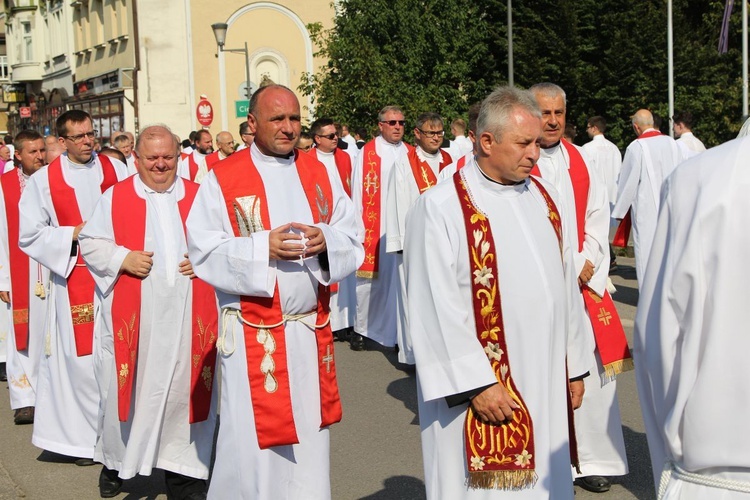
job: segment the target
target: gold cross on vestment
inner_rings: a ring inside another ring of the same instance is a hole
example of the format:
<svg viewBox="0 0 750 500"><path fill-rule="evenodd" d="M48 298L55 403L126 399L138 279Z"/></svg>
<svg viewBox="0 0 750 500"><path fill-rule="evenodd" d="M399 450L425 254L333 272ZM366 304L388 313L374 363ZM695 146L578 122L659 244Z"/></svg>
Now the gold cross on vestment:
<svg viewBox="0 0 750 500"><path fill-rule="evenodd" d="M330 373L331 369L331 363L333 363L334 359L333 354L331 351L331 346L330 344L326 346L326 354L322 359L322 363L327 365L326 366L326 373Z"/></svg>
<svg viewBox="0 0 750 500"><path fill-rule="evenodd" d="M598 314L597 318L600 322L604 323L605 327L609 325L612 317L611 313L610 313L603 308L600 308L599 314Z"/></svg>

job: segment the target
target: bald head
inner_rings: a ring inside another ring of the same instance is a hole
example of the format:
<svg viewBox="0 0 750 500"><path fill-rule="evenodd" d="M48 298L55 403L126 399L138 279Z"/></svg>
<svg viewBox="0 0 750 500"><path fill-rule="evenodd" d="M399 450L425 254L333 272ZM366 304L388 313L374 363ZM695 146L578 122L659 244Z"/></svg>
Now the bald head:
<svg viewBox="0 0 750 500"><path fill-rule="evenodd" d="M146 186L157 192L162 192L169 188L175 182L179 152L179 144L171 130L165 125L158 124L147 127L139 134L136 145L136 150L138 154L137 163L138 173L141 180Z"/></svg>
<svg viewBox="0 0 750 500"><path fill-rule="evenodd" d="M262 153L271 156L286 157L293 153L296 144L301 132L301 119L299 102L295 94L288 88L278 85L270 85L257 91L250 99L248 121L251 131L255 132L255 144Z"/></svg>
<svg viewBox="0 0 750 500"><path fill-rule="evenodd" d="M645 109L639 109L631 118L633 125L639 128L641 133L648 128L652 128L654 124L653 115L649 110Z"/></svg>
<svg viewBox="0 0 750 500"><path fill-rule="evenodd" d="M230 155L234 152L234 141L233 137L231 133L227 131L223 131L216 135L216 139L217 147L221 154L226 157Z"/></svg>

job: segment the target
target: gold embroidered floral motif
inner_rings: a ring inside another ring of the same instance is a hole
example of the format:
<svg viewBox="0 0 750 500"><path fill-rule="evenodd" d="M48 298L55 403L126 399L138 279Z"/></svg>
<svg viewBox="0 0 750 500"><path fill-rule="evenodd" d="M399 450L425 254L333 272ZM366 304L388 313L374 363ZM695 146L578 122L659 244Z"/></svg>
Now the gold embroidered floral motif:
<svg viewBox="0 0 750 500"><path fill-rule="evenodd" d="M206 366L207 367L204 367L201 375L205 386L208 391L212 391L211 390L213 375L212 371L210 367Z"/></svg>
<svg viewBox="0 0 750 500"><path fill-rule="evenodd" d="M78 325L82 324L91 323L94 321L94 308L93 303L84 304L71 306L71 313L72 317L73 325Z"/></svg>
<svg viewBox="0 0 750 500"><path fill-rule="evenodd" d="M29 309L15 310L14 308L13 313L13 324L27 324L29 321Z"/></svg>
<svg viewBox="0 0 750 500"><path fill-rule="evenodd" d="M120 368L118 380L119 387L121 390L124 386L126 382L127 378L129 374L129 368L127 363L123 363Z"/></svg>
<svg viewBox="0 0 750 500"><path fill-rule="evenodd" d="M278 382L274 375L275 367L275 363L272 356L276 349L276 343L270 329L260 328L257 333L256 340L263 346L265 353L261 361L260 370L264 375L264 389L269 393L274 393L278 388ZM261 321L260 325L264 325Z"/></svg>

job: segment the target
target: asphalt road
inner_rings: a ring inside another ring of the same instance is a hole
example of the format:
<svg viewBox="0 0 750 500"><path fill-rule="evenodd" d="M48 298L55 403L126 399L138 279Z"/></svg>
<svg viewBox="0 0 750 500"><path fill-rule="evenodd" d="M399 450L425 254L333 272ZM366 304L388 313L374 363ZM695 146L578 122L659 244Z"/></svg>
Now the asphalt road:
<svg viewBox="0 0 750 500"><path fill-rule="evenodd" d="M372 349L365 352L353 352L340 342L337 346L337 369L344 408L344 420L331 429L331 471L332 495L334 499L399 500L425 499L414 372L397 363L394 351ZM87 500L99 498L97 486L99 467L77 467L66 458L41 451L30 444L32 426L14 426L7 396L0 393L0 499L26 498L31 499ZM624 432L631 474L613 480L613 487L607 494L593 494L576 487L576 499L622 500L654 498L649 457L636 391L633 371L619 376L618 387ZM614 298L631 342L637 291L632 259L619 257L620 269L611 277L618 289ZM166 499L162 475L157 473L149 477L138 477L125 483L119 499ZM0 391L7 391L7 384L1 383Z"/></svg>

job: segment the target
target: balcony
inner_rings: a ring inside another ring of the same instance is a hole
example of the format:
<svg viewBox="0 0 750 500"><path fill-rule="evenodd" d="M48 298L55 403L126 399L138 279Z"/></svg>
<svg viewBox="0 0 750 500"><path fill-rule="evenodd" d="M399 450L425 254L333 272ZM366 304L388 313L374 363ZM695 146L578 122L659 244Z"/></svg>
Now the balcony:
<svg viewBox="0 0 750 500"><path fill-rule="evenodd" d="M37 62L22 62L11 65L11 77L14 82L24 82L39 81L43 79L43 68L41 63Z"/></svg>

